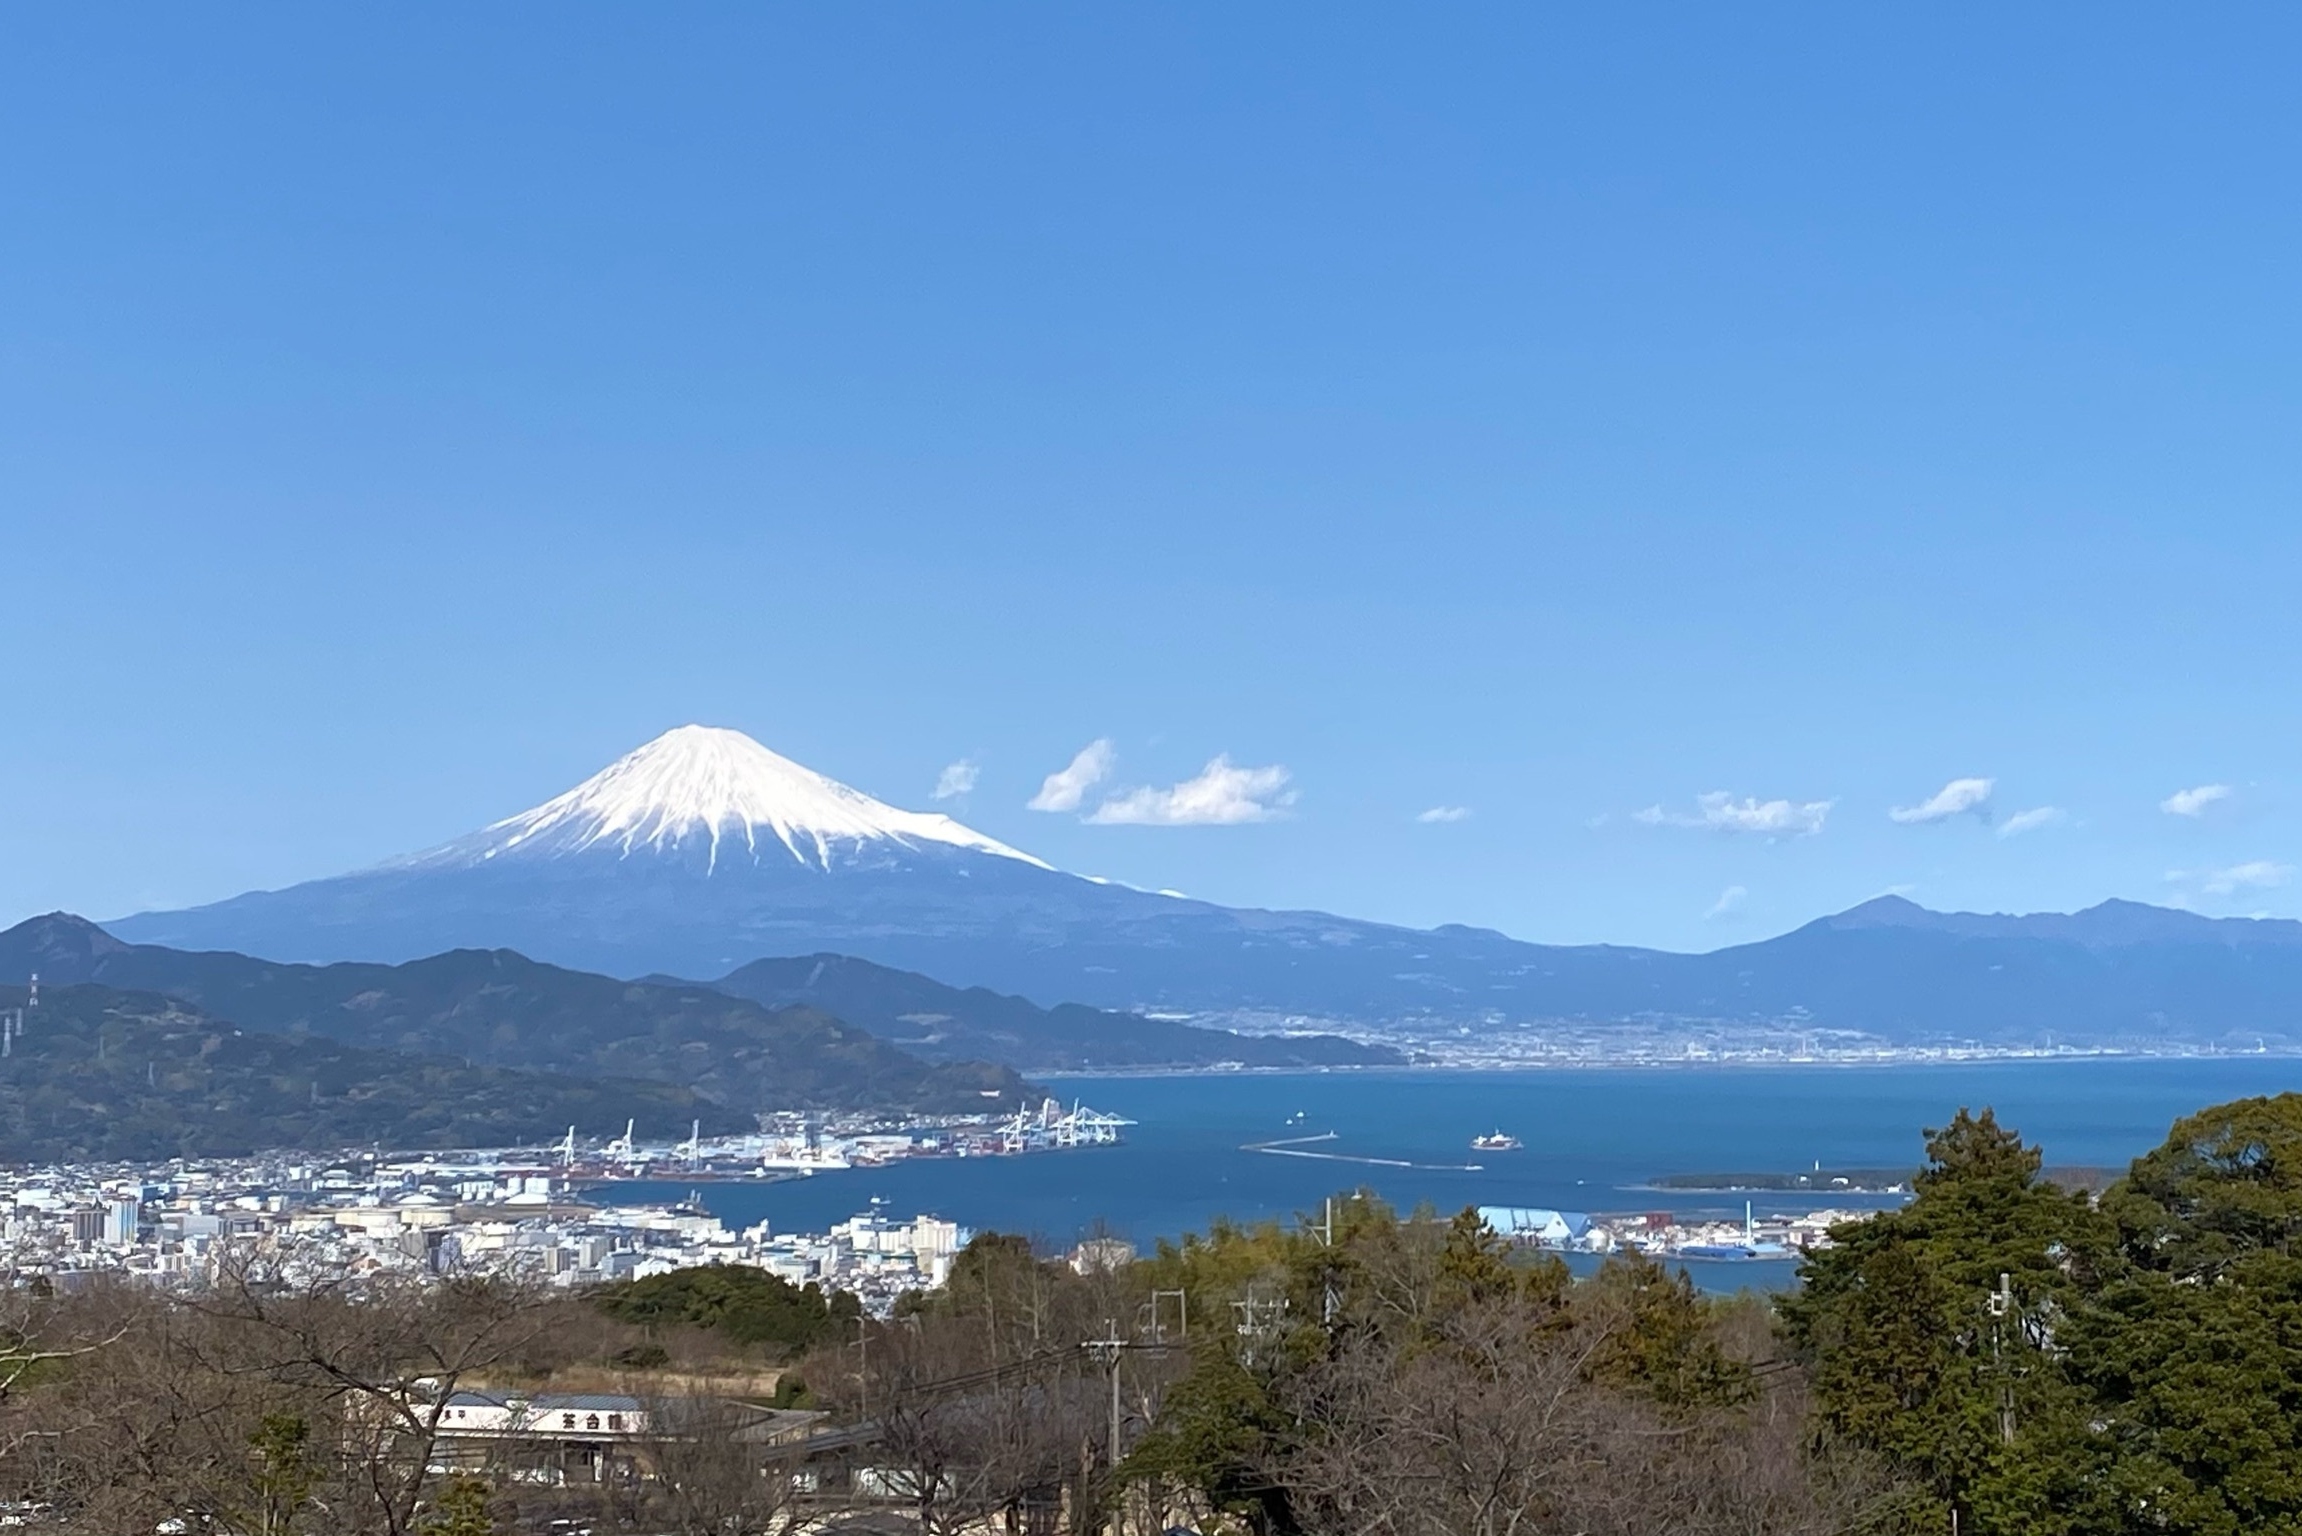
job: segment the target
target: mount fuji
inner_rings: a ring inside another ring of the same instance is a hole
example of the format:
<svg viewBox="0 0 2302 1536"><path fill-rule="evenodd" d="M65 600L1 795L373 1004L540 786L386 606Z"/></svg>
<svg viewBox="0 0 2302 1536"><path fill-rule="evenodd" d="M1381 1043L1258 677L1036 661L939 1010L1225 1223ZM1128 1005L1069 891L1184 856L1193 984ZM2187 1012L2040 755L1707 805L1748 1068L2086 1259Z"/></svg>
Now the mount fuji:
<svg viewBox="0 0 2302 1536"><path fill-rule="evenodd" d="M951 853L986 854L1050 870L1051 866L939 815L901 811L780 756L739 731L689 725L667 732L561 796L446 845L385 866L409 869L470 869L504 857L532 862L607 853L624 862L636 857L702 863L705 877L716 873L724 846L732 861L783 868L777 849L802 867L829 872L835 865L885 867Z"/></svg>
<svg viewBox="0 0 2302 1536"><path fill-rule="evenodd" d="M1503 956L1537 950L1470 929L1428 933L1307 913L1240 911L1075 876L942 815L902 810L788 760L738 731L691 725L666 732L560 796L445 844L361 871L181 911L136 914L104 925L125 940L176 948L233 949L287 962L405 961L452 948L506 948L559 965L611 974L716 977L761 958L833 952L1053 1003L1323 1014L1423 1012L1458 999L1460 987L1431 968L1487 977Z"/></svg>
<svg viewBox="0 0 2302 1536"><path fill-rule="evenodd" d="M1888 1042L2104 1043L2126 1048L2302 1046L2302 923L2210 918L2115 900L2069 915L1940 914L1888 897L1761 942L1703 954L1529 944L1480 928L1406 929L1310 912L1233 909L1076 877L944 816L901 810L787 760L738 732L687 725L650 742L563 795L444 845L363 871L178 912L144 913L104 925L123 940L182 949L232 949L278 961L407 961L458 948L508 949L564 967L614 975L695 977L740 993L760 980L731 974L769 957L811 957L809 977L839 955L1053 1004L1384 1027L1389 1038L1449 1039L1527 1024L1719 1024L1845 1030Z"/></svg>

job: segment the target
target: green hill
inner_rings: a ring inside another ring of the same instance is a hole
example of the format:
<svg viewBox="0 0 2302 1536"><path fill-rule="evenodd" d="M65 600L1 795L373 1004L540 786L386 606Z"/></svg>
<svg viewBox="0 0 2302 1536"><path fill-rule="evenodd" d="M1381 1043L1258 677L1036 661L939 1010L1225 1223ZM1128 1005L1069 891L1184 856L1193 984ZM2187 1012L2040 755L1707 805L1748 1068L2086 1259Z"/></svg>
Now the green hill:
<svg viewBox="0 0 2302 1536"><path fill-rule="evenodd" d="M37 1006L25 1010L25 1031L0 1061L0 1162L145 1160L238 1155L274 1148L327 1149L373 1143L404 1149L544 1143L559 1138L571 1124L589 1136L619 1132L630 1117L642 1135L684 1135L695 1119L710 1133L749 1130L752 1117L670 1083L518 1071L238 1028L176 999L94 985L44 985ZM27 989L0 986L0 1009L23 1005Z"/></svg>
<svg viewBox="0 0 2302 1536"><path fill-rule="evenodd" d="M734 1110L840 1109L960 1112L1013 1108L1029 1090L1010 1068L965 1062L929 1064L814 1007L772 1009L701 985L631 982L540 964L508 950L458 950L403 964L285 965L228 952L190 952L122 943L95 925L67 914L50 914L0 932L0 978L13 981L37 972L45 982L89 983L165 994L248 1029L315 1036L374 1048L463 1059L475 1065L665 1081L693 1089Z"/></svg>

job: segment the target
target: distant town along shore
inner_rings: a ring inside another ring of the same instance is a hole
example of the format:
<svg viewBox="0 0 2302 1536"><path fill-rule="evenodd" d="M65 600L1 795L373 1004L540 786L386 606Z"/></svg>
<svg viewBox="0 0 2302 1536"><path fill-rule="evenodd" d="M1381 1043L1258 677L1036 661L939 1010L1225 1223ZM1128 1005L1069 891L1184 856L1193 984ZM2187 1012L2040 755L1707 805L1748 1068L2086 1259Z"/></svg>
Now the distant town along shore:
<svg viewBox="0 0 2302 1536"><path fill-rule="evenodd" d="M1902 1194L1911 1190L1915 1169L1826 1169L1819 1167L1810 1170L1794 1172L1673 1173L1654 1177L1649 1186L1659 1190L1706 1193L1787 1192ZM2105 1187L2118 1176L2119 1170L2087 1166L2045 1167L2041 1172L2042 1179L2069 1189L2095 1191Z"/></svg>

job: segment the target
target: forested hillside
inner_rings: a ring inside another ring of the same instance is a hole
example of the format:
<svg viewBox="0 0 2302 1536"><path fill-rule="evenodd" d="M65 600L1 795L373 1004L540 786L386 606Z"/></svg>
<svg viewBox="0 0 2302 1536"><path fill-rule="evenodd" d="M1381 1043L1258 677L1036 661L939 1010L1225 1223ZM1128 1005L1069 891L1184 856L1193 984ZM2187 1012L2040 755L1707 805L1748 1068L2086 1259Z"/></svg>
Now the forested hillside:
<svg viewBox="0 0 2302 1536"><path fill-rule="evenodd" d="M50 981L83 981L166 994L251 1030L314 1035L367 1047L460 1058L478 1065L677 1082L739 1112L792 1108L978 1111L1017 1105L1026 1088L1014 1070L980 1063L926 1063L815 1008L772 1009L698 985L630 982L541 964L509 951L459 950L400 965L293 965L227 952L190 952L122 943L100 928L68 914L50 914L0 933L0 975L14 980L35 971Z"/></svg>
<svg viewBox="0 0 2302 1536"><path fill-rule="evenodd" d="M0 1162L141 1160L236 1155L277 1147L327 1149L374 1143L404 1149L539 1143L557 1139L572 1124L585 1136L614 1135L631 1118L643 1135L683 1135L699 1119L707 1131L740 1132L754 1125L752 1117L675 1084L628 1078L583 1078L470 1064L460 1059L368 1049L332 1040L247 1031L174 999L92 985L45 987L0 1064ZM0 1008L24 1004L27 989L0 987Z"/></svg>

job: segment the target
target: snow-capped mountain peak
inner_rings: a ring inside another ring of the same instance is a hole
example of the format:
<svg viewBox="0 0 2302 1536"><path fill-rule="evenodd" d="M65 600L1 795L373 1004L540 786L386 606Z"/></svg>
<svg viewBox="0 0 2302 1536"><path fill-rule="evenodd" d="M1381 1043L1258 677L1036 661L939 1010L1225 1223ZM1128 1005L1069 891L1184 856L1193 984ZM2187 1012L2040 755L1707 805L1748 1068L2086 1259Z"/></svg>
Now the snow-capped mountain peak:
<svg viewBox="0 0 2302 1536"><path fill-rule="evenodd" d="M605 848L623 854L704 847L710 869L730 854L757 861L783 850L798 863L828 870L842 845L942 846L1050 866L942 815L901 810L784 758L738 730L687 724L661 735L557 798L408 861L412 865L475 864L515 854L554 856Z"/></svg>

